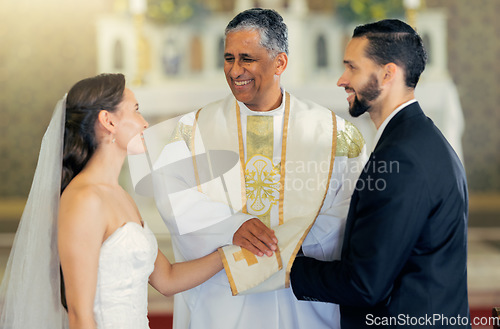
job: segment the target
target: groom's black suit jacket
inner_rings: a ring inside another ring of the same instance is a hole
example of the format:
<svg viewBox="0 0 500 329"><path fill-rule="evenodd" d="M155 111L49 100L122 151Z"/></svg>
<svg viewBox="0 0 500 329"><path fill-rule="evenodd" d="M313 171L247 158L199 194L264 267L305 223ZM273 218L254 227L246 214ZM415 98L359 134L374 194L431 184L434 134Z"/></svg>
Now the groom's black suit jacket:
<svg viewBox="0 0 500 329"><path fill-rule="evenodd" d="M341 261L324 262L305 257L299 257L295 260L291 273L291 286L298 299L329 302L340 304L342 329L384 327L405 327L414 323L414 328L469 327L455 325L469 320L466 265L468 200L465 173L458 157L446 140L430 119L425 116L418 103L412 103L395 115L388 124L360 176L353 194L347 219Z"/></svg>

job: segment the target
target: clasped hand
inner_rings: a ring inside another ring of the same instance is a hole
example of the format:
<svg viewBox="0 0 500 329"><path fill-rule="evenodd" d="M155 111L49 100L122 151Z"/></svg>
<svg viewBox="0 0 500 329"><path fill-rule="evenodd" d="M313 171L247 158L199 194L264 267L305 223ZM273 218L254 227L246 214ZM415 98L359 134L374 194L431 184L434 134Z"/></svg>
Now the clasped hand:
<svg viewBox="0 0 500 329"><path fill-rule="evenodd" d="M272 256L274 251L276 250L278 241L273 230L269 228L257 218L252 218L243 223L233 236L233 244L246 249L258 256L264 256L262 255Z"/></svg>

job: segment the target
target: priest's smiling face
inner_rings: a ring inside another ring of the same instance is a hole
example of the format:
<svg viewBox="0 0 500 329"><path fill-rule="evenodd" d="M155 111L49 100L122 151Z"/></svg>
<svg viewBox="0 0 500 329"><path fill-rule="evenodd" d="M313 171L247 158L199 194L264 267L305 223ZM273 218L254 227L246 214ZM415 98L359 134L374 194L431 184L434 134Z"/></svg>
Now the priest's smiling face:
<svg viewBox="0 0 500 329"><path fill-rule="evenodd" d="M242 102L250 109L256 111L268 111L277 108L281 103L280 75L286 67L287 61L287 57L285 53L279 53L275 56L267 49L260 44L260 34L255 30L239 30L227 34L226 39L224 57L224 71L229 85L233 94L238 101Z"/></svg>

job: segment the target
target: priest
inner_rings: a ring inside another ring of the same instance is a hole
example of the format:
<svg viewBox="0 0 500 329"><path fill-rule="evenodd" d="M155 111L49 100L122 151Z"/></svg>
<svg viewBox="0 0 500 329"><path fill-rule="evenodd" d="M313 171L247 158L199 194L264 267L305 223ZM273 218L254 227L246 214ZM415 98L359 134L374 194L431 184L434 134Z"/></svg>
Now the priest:
<svg viewBox="0 0 500 329"><path fill-rule="evenodd" d="M358 177L367 159L364 139L356 127L327 109L312 102L296 98L281 86L280 79L288 64L288 31L282 18L276 11L257 8L241 12L229 23L225 31L224 70L232 94L181 118L157 159L150 161L154 167L153 181L157 207L171 234L177 261L195 259L218 249L226 268L210 280L196 288L176 296L174 310L174 328L234 329L241 328L339 328L339 311L336 305L324 303L298 303L289 286L289 273L295 257L302 254L321 260L339 259L348 207Z"/></svg>

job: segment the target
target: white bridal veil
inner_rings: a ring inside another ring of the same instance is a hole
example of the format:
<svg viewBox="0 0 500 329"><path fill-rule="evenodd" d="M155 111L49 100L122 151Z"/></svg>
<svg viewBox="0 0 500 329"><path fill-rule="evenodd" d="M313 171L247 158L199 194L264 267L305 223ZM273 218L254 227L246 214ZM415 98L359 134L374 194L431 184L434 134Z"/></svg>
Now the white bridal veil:
<svg viewBox="0 0 500 329"><path fill-rule="evenodd" d="M68 327L67 314L61 304L60 291L59 257L57 247L57 218L59 205L62 165L66 96L56 104L56 106L51 120L42 140L38 161L31 188L28 198L15 238L0 288L0 329L59 329Z"/></svg>

